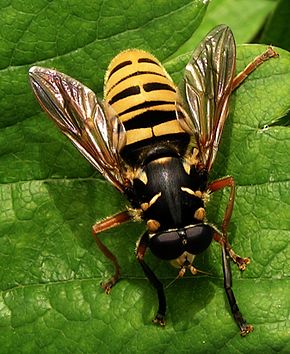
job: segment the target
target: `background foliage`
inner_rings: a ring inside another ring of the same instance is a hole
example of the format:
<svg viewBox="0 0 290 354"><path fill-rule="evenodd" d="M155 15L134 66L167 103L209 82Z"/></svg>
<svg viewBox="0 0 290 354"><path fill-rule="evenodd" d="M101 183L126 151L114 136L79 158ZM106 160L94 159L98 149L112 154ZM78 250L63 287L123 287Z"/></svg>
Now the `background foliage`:
<svg viewBox="0 0 290 354"><path fill-rule="evenodd" d="M290 136L288 112L290 105L290 54L278 48L279 56L260 67L232 97L230 117L225 130L212 178L229 174L234 176L238 185L235 209L230 228L230 238L237 252L251 257L252 263L243 275L233 266L234 288L240 307L256 331L242 339L230 314L223 288L219 246L215 244L197 260L197 267L210 274L195 277L189 276L175 283L166 290L168 301L167 325L163 330L151 324L156 308L156 296L134 258L135 242L145 226L132 223L104 233L103 238L108 246L118 254L124 276L109 296L104 295L98 284L111 273L112 267L95 246L89 230L95 220L112 214L124 208L126 202L78 153L46 117L32 95L27 76L28 68L35 64L56 68L83 82L101 96L103 77L110 59L118 52L129 47L138 47L151 51L162 61L177 82L192 50L200 39L216 24L225 23L231 25L238 43L251 41L271 43L289 50L289 36L285 36L286 11L290 9L287 1L253 0L212 0L206 13L207 2L199 0L146 1L104 0L45 1L3 0L0 6L0 287L0 353L105 353L120 352L125 353L194 352L199 353L290 352L289 298L290 286L290 237L289 160ZM264 50L264 45L238 45L237 69L241 70L249 61ZM208 207L208 218L219 226L227 197L225 192L214 196ZM166 285L176 276L176 270L148 254L148 261Z"/></svg>

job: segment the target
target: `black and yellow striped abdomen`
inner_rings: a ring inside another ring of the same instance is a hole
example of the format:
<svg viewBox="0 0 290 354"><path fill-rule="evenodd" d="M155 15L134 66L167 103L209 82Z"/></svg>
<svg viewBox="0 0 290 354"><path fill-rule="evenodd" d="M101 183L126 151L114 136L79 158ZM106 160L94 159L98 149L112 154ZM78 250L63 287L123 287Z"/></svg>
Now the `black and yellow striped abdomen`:
<svg viewBox="0 0 290 354"><path fill-rule="evenodd" d="M132 49L127 51L122 52L113 59L108 68L104 85L104 98L113 108L118 115L126 130L126 136L127 140L126 145L121 152L124 159L134 164L142 152L157 143L168 143L175 144L178 150L184 150L188 144L189 138L188 134L183 131L177 119L176 112L176 104L179 100L176 87L172 80L163 67L155 57L149 53L141 50Z"/></svg>

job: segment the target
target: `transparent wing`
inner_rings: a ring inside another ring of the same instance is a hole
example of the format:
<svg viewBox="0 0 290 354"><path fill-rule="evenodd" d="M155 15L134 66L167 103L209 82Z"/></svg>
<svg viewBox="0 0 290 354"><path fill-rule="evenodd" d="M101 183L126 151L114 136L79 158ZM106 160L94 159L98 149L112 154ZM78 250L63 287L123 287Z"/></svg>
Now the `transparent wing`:
<svg viewBox="0 0 290 354"><path fill-rule="evenodd" d="M99 172L119 190L124 191L123 165L119 155L119 151L125 144L125 131L123 126L108 104L98 99L94 93L88 88L76 80L64 74L54 70L34 66L30 68L29 73L30 81L35 95L40 104L47 114L58 126L61 130L73 143L77 148Z"/></svg>
<svg viewBox="0 0 290 354"><path fill-rule="evenodd" d="M224 124L228 114L229 108L228 104L232 86L235 70L236 49L233 35L228 26L220 25L213 29L198 46L186 67L184 77L180 87L187 105L189 115L182 115L179 119L181 125L189 134L194 134L199 151L199 159L203 166L209 171L211 168L217 152Z"/></svg>

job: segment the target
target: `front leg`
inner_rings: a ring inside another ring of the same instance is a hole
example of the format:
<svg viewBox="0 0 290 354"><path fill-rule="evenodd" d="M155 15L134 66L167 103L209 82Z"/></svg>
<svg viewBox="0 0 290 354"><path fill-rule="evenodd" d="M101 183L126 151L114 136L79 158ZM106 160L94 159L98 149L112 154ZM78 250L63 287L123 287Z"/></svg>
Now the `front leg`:
<svg viewBox="0 0 290 354"><path fill-rule="evenodd" d="M166 301L163 285L150 268L145 262L144 259L145 254L148 247L149 239L148 231L146 231L139 240L136 251L136 256L146 276L157 292L159 305L158 310L153 322L161 326L165 326Z"/></svg>

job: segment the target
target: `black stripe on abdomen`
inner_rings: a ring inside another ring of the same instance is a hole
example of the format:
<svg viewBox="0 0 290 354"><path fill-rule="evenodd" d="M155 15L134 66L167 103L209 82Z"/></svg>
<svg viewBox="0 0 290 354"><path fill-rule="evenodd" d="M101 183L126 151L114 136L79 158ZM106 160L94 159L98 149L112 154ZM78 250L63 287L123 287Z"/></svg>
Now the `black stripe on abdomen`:
<svg viewBox="0 0 290 354"><path fill-rule="evenodd" d="M128 164L133 166L140 164L146 155L146 151L152 147L157 144L162 144L171 145L176 148L179 153L183 155L185 152L189 142L190 138L189 134L182 132L178 132L180 133L167 134L150 138L135 142L129 145L127 145L122 149L120 153L122 157Z"/></svg>
<svg viewBox="0 0 290 354"><path fill-rule="evenodd" d="M122 78L109 88L109 89L106 94L108 96L112 89L116 87L117 85L126 80L132 77L136 76L147 75L145 74L155 75L161 77L166 78L166 76L160 73L155 72L151 71L140 71L142 70L135 72L128 75Z"/></svg>
<svg viewBox="0 0 290 354"><path fill-rule="evenodd" d="M123 111L118 114L120 118L123 115L142 109L146 109L151 107L165 105L175 104L175 102L169 101L158 100L154 101L146 101L137 105L131 107Z"/></svg>
<svg viewBox="0 0 290 354"><path fill-rule="evenodd" d="M128 97L134 95L140 94L140 87L138 86L132 86L120 92L111 98L111 99L108 103L111 105L120 100Z"/></svg>
<svg viewBox="0 0 290 354"><path fill-rule="evenodd" d="M138 59L138 63L149 63L154 64L160 67L160 64L157 62L149 58L147 58L143 57L145 58L140 58Z"/></svg>
<svg viewBox="0 0 290 354"><path fill-rule="evenodd" d="M107 82L111 76L116 72L122 68L128 66L128 65L132 65L132 61L124 61L122 62L116 66L111 70L109 75L107 79Z"/></svg>
<svg viewBox="0 0 290 354"><path fill-rule="evenodd" d="M149 83L143 84L143 89L147 92L159 90L165 90L169 91L176 92L176 89L173 87L167 84L156 82L153 82Z"/></svg>
<svg viewBox="0 0 290 354"><path fill-rule="evenodd" d="M129 120L122 123L127 131L134 129L145 128L153 127L160 124L177 119L176 112L175 110L168 111L156 110L147 110L140 114L135 116Z"/></svg>

